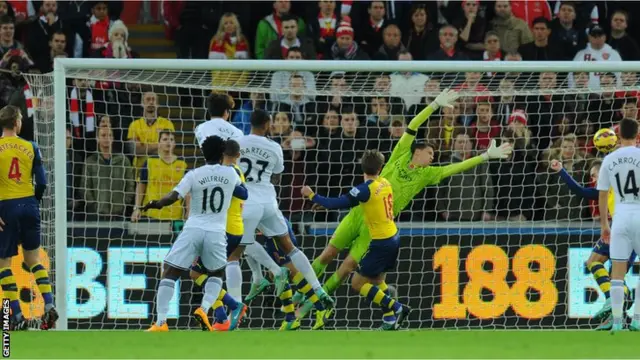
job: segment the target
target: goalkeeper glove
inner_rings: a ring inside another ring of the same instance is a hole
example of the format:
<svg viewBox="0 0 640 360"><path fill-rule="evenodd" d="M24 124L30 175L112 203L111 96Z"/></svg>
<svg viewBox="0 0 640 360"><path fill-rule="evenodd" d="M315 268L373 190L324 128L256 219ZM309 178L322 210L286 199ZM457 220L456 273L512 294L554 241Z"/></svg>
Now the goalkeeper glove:
<svg viewBox="0 0 640 360"><path fill-rule="evenodd" d="M434 100L430 105L436 110L442 107L453 107L453 103L460 97L459 93L454 90L446 89L440 93Z"/></svg>
<svg viewBox="0 0 640 360"><path fill-rule="evenodd" d="M490 146L487 151L481 154L484 160L495 159L506 159L510 157L512 152L512 145L509 143L503 143L497 148L495 140L491 140Z"/></svg>

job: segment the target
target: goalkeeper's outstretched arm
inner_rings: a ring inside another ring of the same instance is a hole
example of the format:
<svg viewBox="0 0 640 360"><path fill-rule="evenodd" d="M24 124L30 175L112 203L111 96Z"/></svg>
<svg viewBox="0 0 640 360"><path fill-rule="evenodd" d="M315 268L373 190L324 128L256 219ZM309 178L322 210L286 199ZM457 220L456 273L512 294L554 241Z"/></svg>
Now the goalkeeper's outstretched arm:
<svg viewBox="0 0 640 360"><path fill-rule="evenodd" d="M454 102L458 99L459 95L456 91L447 89L439 94L433 102L432 102L413 118L409 124L405 132L394 149L387 163L391 163L404 153L409 152L418 130L435 111L442 107L452 107Z"/></svg>
<svg viewBox="0 0 640 360"><path fill-rule="evenodd" d="M440 172L436 183L426 185L433 185L438 183L444 179L455 174L460 173L477 166L486 161L492 159L508 159L512 152L512 145L508 143L503 143L498 147L495 140L492 140L489 148L482 154L466 160L462 162L440 167L436 167Z"/></svg>

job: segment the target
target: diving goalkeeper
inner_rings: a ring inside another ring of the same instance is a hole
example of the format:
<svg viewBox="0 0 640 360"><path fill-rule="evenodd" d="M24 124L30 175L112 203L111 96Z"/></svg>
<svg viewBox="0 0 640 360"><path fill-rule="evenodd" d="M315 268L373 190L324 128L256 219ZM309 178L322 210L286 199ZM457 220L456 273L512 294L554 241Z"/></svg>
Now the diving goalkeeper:
<svg viewBox="0 0 640 360"><path fill-rule="evenodd" d="M493 140L489 149L484 153L463 162L440 167L430 165L434 157L434 150L433 146L424 142L414 141L418 129L429 117L432 113L442 107L452 107L459 96L457 92L447 89L437 96L433 102L419 113L409 124L407 129L399 141L382 171L380 175L391 183L393 194L393 216L397 216L424 187L440 183L444 179L450 176L470 169L490 159L509 158L512 148L511 144L504 143L498 148ZM318 276L322 274L329 263L334 260L340 251L350 248L349 255L336 271L324 285L324 290L331 295L356 268L368 248L371 239L368 229L365 224L362 208L359 206L352 209L340 223L327 246L319 257L315 259L312 265ZM312 305L306 303L299 309L298 317L302 318L311 310ZM323 321L325 315L318 311L317 316L318 321ZM316 323L316 330L324 325Z"/></svg>

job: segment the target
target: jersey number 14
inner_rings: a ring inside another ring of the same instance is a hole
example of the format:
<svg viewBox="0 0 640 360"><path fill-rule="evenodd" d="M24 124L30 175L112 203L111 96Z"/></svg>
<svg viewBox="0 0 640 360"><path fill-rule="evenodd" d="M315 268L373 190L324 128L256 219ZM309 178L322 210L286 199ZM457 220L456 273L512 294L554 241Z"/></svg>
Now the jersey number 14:
<svg viewBox="0 0 640 360"><path fill-rule="evenodd" d="M634 170L630 170L627 175L625 182L624 189L622 188L621 183L620 174L618 173L615 174L616 183L619 195L620 195L621 199L625 199L625 195L631 194L635 197L638 197L640 190L637 186L635 176Z"/></svg>

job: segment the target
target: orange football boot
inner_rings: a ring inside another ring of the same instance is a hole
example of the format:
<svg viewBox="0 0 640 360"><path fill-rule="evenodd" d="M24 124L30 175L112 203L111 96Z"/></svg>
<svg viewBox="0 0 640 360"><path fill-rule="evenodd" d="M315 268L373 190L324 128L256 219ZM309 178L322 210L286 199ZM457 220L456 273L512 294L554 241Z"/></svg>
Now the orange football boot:
<svg viewBox="0 0 640 360"><path fill-rule="evenodd" d="M200 324L202 332L203 331L213 331L207 315L202 308L199 307L194 311L193 316L196 321Z"/></svg>
<svg viewBox="0 0 640 360"><path fill-rule="evenodd" d="M147 328L146 332L168 332L169 330L168 325L166 322L159 326L155 323L148 329Z"/></svg>
<svg viewBox="0 0 640 360"><path fill-rule="evenodd" d="M222 323L217 322L213 324L212 329L213 327L213 331L221 331L219 332L229 331L230 325L230 320L227 319L227 320Z"/></svg>

